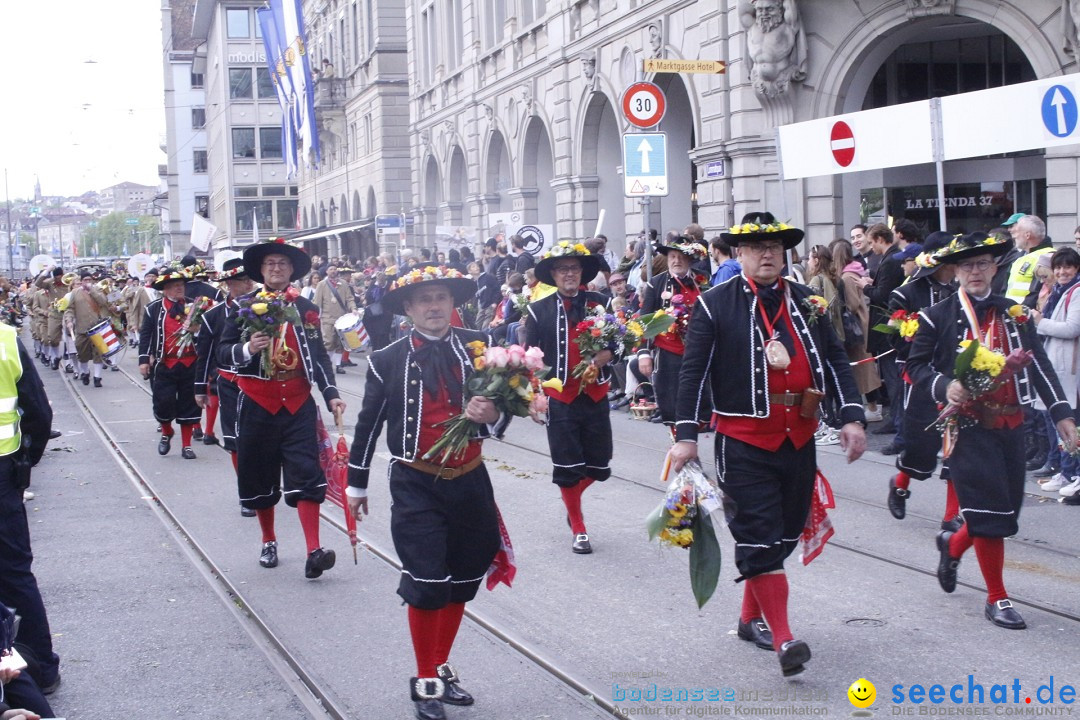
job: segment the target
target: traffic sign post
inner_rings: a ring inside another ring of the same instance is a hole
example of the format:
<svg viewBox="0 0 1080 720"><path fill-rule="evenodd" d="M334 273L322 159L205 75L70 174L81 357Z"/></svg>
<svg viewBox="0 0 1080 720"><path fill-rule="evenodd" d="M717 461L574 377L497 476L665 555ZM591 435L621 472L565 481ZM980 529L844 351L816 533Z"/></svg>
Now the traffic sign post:
<svg viewBox="0 0 1080 720"><path fill-rule="evenodd" d="M669 192L667 176L666 149L666 133L631 133L623 135L623 169L625 196L630 197L667 196Z"/></svg>
<svg viewBox="0 0 1080 720"><path fill-rule="evenodd" d="M622 107L625 116L630 123L638 128L647 129L659 124L666 111L666 100L663 92L655 84L647 82L638 82L629 86L623 94Z"/></svg>

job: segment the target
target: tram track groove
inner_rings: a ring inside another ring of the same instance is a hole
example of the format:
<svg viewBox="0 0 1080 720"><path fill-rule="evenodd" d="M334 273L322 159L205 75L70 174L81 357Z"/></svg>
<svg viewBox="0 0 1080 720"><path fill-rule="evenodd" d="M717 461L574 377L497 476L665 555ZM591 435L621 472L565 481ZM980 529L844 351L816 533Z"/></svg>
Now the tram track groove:
<svg viewBox="0 0 1080 720"><path fill-rule="evenodd" d="M200 560L212 569L212 573L205 576L208 582L218 581L240 603L239 607L254 620L257 628L266 635L275 651L283 655L286 663L303 678L309 678L313 685L307 689L317 698L332 698L326 690L318 686L311 674L306 671L239 592L216 567L194 538L160 499L151 484L122 450L72 382L64 381L68 388L76 397L81 410L98 433L120 460L125 472L138 489L151 492L154 503L159 508L163 523L172 523L181 530L181 535L196 551L190 558L193 563ZM492 639L504 644L563 685L584 703L614 717L623 717L617 710L616 705L585 680L575 676L551 657L485 614L467 607L464 615ZM395 556L358 533L359 545L374 557L400 573L402 566ZM321 519L343 535L348 536L348 531L343 522L326 514L321 514ZM127 369L120 367L120 371L130 382L149 396L151 392L142 380L131 374ZM326 713L336 720L344 720L348 717L326 708ZM236 604L222 596L230 607L236 609ZM339 391L358 396L339 387Z"/></svg>

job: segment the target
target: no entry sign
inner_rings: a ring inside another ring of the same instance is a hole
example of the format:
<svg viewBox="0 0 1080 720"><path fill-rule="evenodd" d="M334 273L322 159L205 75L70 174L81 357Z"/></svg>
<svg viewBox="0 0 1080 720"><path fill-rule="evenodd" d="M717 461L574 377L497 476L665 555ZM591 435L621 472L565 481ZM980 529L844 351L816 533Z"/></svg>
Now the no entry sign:
<svg viewBox="0 0 1080 720"><path fill-rule="evenodd" d="M843 121L838 121L832 127L830 135L831 151L836 163L842 167L848 167L854 160L856 147L854 135L849 125Z"/></svg>
<svg viewBox="0 0 1080 720"><path fill-rule="evenodd" d="M645 82L633 83L623 94L622 106L625 117L633 125L640 128L649 128L658 124L664 116L666 109L666 102L665 97L661 89L653 83Z"/></svg>

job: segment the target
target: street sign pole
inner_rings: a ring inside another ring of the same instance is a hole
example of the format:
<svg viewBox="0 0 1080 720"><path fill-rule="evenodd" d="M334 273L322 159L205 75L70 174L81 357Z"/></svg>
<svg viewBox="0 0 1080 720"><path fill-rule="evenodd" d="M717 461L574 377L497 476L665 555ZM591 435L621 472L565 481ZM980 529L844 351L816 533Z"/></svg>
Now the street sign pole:
<svg viewBox="0 0 1080 720"><path fill-rule="evenodd" d="M650 213L651 199L649 196L641 197L642 218L643 216L645 250L644 254L646 273L646 282L652 282L653 256L653 250L650 235Z"/></svg>
<svg viewBox="0 0 1080 720"><path fill-rule="evenodd" d="M930 103L931 127L937 186L940 230L947 232L944 173L943 175L944 147L942 129L941 98L931 98Z"/></svg>

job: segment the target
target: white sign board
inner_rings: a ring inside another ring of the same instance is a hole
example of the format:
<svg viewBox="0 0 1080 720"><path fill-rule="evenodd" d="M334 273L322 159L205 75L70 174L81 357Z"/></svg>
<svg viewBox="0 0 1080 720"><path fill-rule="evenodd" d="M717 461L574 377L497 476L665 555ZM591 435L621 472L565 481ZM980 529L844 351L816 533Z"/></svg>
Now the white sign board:
<svg viewBox="0 0 1080 720"><path fill-rule="evenodd" d="M784 179L795 179L933 162L930 100L897 105L782 126L778 130L778 150Z"/></svg>
<svg viewBox="0 0 1080 720"><path fill-rule="evenodd" d="M191 232L191 244L203 252L207 252L213 239L217 234L218 228L202 216L196 212L193 217Z"/></svg>
<svg viewBox="0 0 1080 720"><path fill-rule="evenodd" d="M1080 76L1066 75L1057 77L956 95L941 98L944 159L949 160L1080 143L1078 101L1080 94Z"/></svg>
<svg viewBox="0 0 1080 720"><path fill-rule="evenodd" d="M666 150L666 135L662 133L632 133L623 135L623 169L625 192L626 197L668 196L669 191L667 173Z"/></svg>

